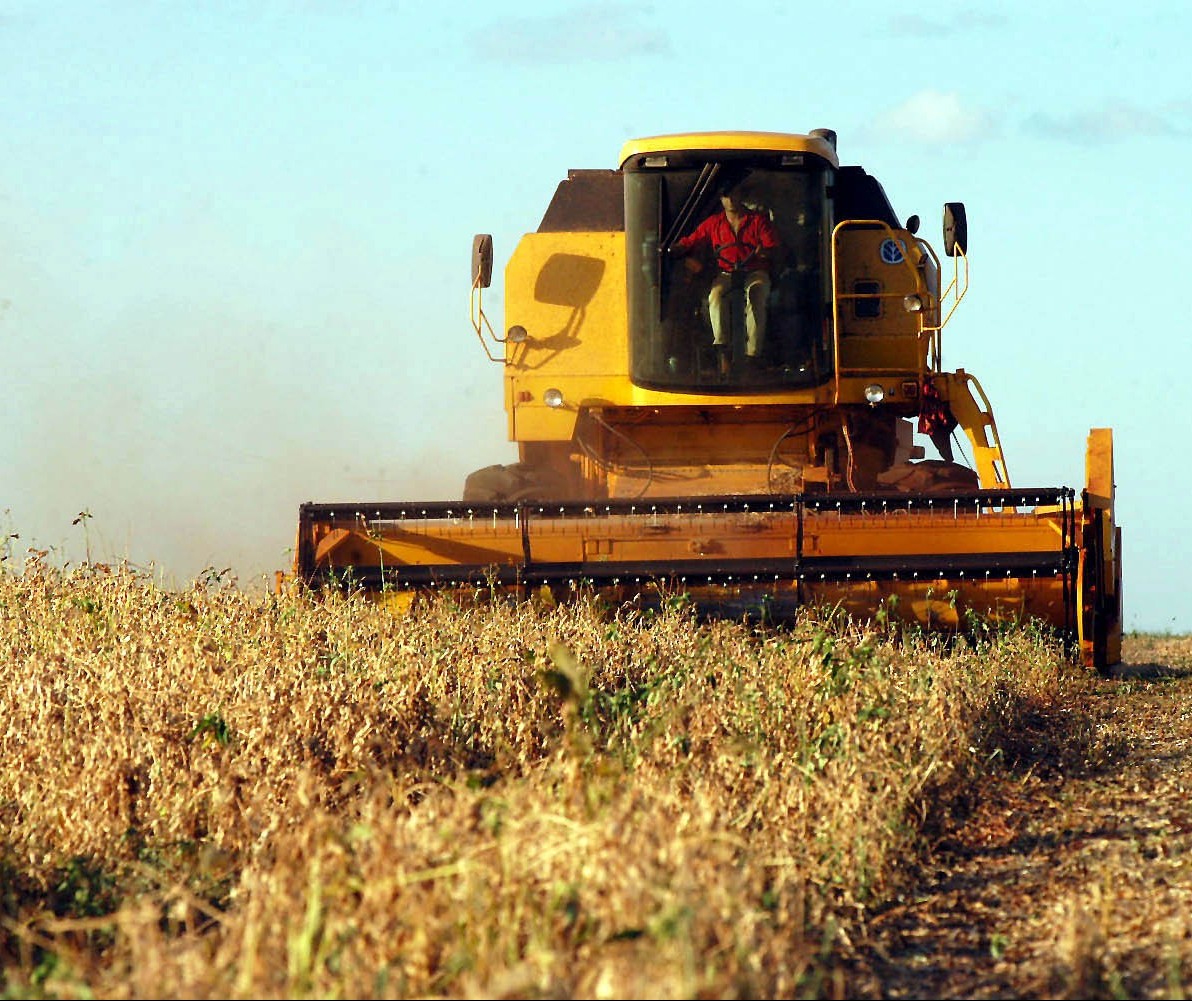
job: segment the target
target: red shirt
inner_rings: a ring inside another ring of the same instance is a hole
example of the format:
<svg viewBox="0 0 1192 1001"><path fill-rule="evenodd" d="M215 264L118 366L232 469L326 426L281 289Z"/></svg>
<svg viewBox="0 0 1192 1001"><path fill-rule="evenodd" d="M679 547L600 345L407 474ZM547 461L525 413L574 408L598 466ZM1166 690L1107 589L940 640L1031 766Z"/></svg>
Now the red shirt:
<svg viewBox="0 0 1192 1001"><path fill-rule="evenodd" d="M769 266L764 257L758 257L761 251L775 248L778 244L776 232L768 217L760 213L746 210L742 215L735 235L724 211L708 217L691 233L676 243L685 250L690 250L704 243L709 243L717 257L717 263L721 270L731 271L744 262L745 270L764 270Z"/></svg>

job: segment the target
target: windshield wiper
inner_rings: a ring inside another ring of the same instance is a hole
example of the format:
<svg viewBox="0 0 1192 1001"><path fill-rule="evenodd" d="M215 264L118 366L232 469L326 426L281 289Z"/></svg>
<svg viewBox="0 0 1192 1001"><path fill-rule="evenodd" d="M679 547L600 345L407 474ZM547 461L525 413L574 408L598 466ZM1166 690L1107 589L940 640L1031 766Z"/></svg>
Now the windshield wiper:
<svg viewBox="0 0 1192 1001"><path fill-rule="evenodd" d="M696 209L703 201L708 190L716 180L721 168L720 163L709 163L704 165L691 192L680 208L669 230L659 245L659 253L665 253L685 229Z"/></svg>

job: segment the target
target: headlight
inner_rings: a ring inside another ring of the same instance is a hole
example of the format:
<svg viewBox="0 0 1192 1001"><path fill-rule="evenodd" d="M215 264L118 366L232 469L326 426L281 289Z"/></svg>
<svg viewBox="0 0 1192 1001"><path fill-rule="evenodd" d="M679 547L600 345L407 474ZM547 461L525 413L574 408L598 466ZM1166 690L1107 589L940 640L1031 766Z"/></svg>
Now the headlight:
<svg viewBox="0 0 1192 1001"><path fill-rule="evenodd" d="M885 395L885 391L883 387L877 384L871 384L864 389L865 397L871 406L875 406L884 401Z"/></svg>
<svg viewBox="0 0 1192 1001"><path fill-rule="evenodd" d="M528 339L528 333L524 327L520 325L514 325L509 328L506 336L506 340L512 343L518 344L523 343Z"/></svg>
<svg viewBox="0 0 1192 1001"><path fill-rule="evenodd" d="M555 388L548 388L543 395L543 402L548 407L556 409L563 407L564 403L564 398L562 392Z"/></svg>
<svg viewBox="0 0 1192 1001"><path fill-rule="evenodd" d="M904 297L903 304L906 311L911 313L923 311L923 302L920 296L916 294L909 294Z"/></svg>

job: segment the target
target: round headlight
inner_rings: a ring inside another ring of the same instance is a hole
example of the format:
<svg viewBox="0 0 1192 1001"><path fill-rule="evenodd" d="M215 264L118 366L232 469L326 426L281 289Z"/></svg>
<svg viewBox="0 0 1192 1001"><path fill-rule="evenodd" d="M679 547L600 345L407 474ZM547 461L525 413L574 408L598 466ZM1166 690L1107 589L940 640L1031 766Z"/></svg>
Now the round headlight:
<svg viewBox="0 0 1192 1001"><path fill-rule="evenodd" d="M555 388L548 388L543 395L543 401L546 406L554 409L561 408L564 404L564 398L562 392Z"/></svg>
<svg viewBox="0 0 1192 1001"><path fill-rule="evenodd" d="M885 395L885 390L881 385L875 384L871 384L865 388L865 397L870 405L876 405L884 401Z"/></svg>
<svg viewBox="0 0 1192 1001"><path fill-rule="evenodd" d="M903 304L906 311L911 313L923 311L923 302L920 296L916 294L907 294L903 300Z"/></svg>
<svg viewBox="0 0 1192 1001"><path fill-rule="evenodd" d="M528 337L528 333L524 327L520 325L513 325L508 329L506 338L509 342L517 344L525 342Z"/></svg>

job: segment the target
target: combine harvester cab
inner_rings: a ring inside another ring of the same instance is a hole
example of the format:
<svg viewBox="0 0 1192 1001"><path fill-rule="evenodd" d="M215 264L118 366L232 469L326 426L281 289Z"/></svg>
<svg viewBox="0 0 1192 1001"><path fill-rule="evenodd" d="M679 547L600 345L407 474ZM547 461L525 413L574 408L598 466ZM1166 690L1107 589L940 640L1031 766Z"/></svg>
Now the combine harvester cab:
<svg viewBox="0 0 1192 1001"><path fill-rule="evenodd" d="M1038 619L1055 628L1084 663L1103 672L1121 659L1121 536L1115 520L1111 430L1089 432L1085 487L1012 487L990 402L972 374L941 368L942 332L968 288L967 225L962 203L944 205L944 268L913 216L900 223L876 178L838 160L834 132L816 129L808 134L721 132L658 136L626 142L616 169L569 171L535 231L522 237L506 268L504 332L496 333L482 307L493 266L492 240L474 239L471 320L486 355L502 367L509 439L518 445L518 461L472 472L458 501L307 503L300 508L294 574L307 585L363 588L401 606L430 590L563 594L586 586L639 603L682 591L710 614L786 617L807 604L838 604L859 618L883 613L941 630Z"/></svg>

